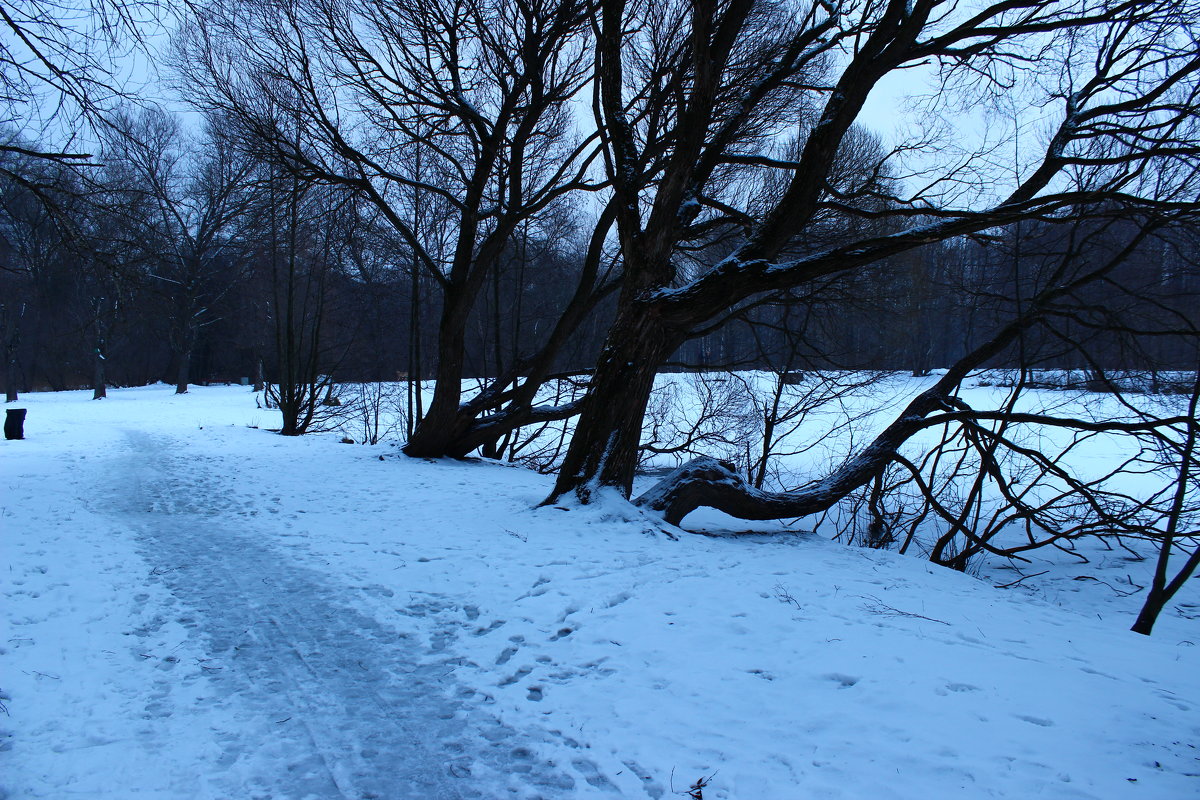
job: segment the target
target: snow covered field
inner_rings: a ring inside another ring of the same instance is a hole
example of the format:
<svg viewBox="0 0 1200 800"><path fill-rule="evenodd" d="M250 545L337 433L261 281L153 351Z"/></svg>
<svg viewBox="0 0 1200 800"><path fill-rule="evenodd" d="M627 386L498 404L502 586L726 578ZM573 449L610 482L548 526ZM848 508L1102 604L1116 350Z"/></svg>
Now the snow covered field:
<svg viewBox="0 0 1200 800"><path fill-rule="evenodd" d="M1071 798L1171 800L1200 796L1200 636L1197 588L1180 593L1150 639L1128 632L1141 597L1112 589L1126 578L1141 586L1150 567L1112 554L1083 565L1064 563L1010 591L992 588L1014 578L1002 571L979 580L894 554L841 546L811 534L727 536L746 525L714 515L686 520L713 535L668 538L622 503L583 509L533 508L548 493L550 478L488 462L414 462L389 447L348 446L331 435L286 439L262 429L278 424L244 387L194 388L183 397L162 386L115 391L98 403L86 393L27 395L26 441L0 442L0 592L3 602L0 642L0 797L11 798L543 798L683 796L701 780L703 798Z"/></svg>

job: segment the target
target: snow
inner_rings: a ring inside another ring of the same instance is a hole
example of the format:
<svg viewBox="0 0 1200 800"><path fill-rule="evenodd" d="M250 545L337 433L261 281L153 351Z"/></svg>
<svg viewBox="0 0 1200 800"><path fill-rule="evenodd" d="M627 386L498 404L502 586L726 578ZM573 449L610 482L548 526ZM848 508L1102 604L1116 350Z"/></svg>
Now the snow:
<svg viewBox="0 0 1200 800"><path fill-rule="evenodd" d="M1069 563L1037 565L1054 573L999 591L1014 575L982 580L886 552L845 547L813 534L789 532L697 512L685 524L709 533L669 539L652 520L616 498L588 506L536 507L551 489L551 478L494 463L412 460L392 448L343 445L337 434L285 439L264 429L278 422L245 387L193 387L187 396L161 386L113 391L101 402L84 392L26 395L26 440L0 443L1 689L0 798L480 798L673 797L705 777L704 798L1182 798L1200 795L1196 621L1168 613L1150 639L1128 632L1139 597L1110 590L1123 574L1143 586L1146 563L1092 560L1084 581ZM1176 604L1196 604L1191 588Z"/></svg>

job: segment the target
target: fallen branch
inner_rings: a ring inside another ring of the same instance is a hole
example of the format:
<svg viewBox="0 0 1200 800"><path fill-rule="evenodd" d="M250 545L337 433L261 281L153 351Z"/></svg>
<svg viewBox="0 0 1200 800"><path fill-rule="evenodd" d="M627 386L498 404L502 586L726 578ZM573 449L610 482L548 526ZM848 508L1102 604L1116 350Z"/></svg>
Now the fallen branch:
<svg viewBox="0 0 1200 800"><path fill-rule="evenodd" d="M863 610L873 613L895 616L899 616L917 618L949 626L950 622L914 613L900 610L886 604L872 596L859 596L870 602L863 606Z"/></svg>

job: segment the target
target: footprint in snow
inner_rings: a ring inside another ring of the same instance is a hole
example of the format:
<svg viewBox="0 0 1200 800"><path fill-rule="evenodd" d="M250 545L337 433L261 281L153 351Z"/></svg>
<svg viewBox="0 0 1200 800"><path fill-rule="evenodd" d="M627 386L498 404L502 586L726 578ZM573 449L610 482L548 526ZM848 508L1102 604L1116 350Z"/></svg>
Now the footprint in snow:
<svg viewBox="0 0 1200 800"><path fill-rule="evenodd" d="M1158 694L1161 700L1174 707L1182 711L1187 712L1191 710L1190 706L1180 701L1175 697L1160 691Z"/></svg>
<svg viewBox="0 0 1200 800"><path fill-rule="evenodd" d="M1051 727L1055 725L1054 721L1048 719L1026 715L1016 714L1018 715L1013 715L1018 719L1042 727Z"/></svg>
<svg viewBox="0 0 1200 800"><path fill-rule="evenodd" d="M979 687L970 684L962 683L952 683L946 683L944 688L935 689L935 693L941 696L945 696L949 693L965 693L969 692L980 691Z"/></svg>
<svg viewBox="0 0 1200 800"><path fill-rule="evenodd" d="M825 679L839 684L839 688L848 688L857 684L861 679L860 677L837 673L832 673L821 676Z"/></svg>
<svg viewBox="0 0 1200 800"><path fill-rule="evenodd" d="M1088 666L1080 667L1080 671L1088 674L1115 680L1119 680L1118 678L1108 673L1100 671Z"/></svg>
<svg viewBox="0 0 1200 800"><path fill-rule="evenodd" d="M637 762L628 761L623 763L623 766L634 774L642 783L644 791L654 800L658 800L666 793L661 784L654 780L652 775Z"/></svg>
<svg viewBox="0 0 1200 800"><path fill-rule="evenodd" d="M613 608L624 603L633 597L629 592L622 592L608 600L605 606L607 608Z"/></svg>
<svg viewBox="0 0 1200 800"><path fill-rule="evenodd" d="M480 627L475 629L471 634L477 637L485 635L494 631L506 624L506 620L497 619L492 621L487 627Z"/></svg>
<svg viewBox="0 0 1200 800"><path fill-rule="evenodd" d="M534 669L530 666L526 665L521 667L513 674L503 679L498 685L504 687L514 684L530 674Z"/></svg>
<svg viewBox="0 0 1200 800"><path fill-rule="evenodd" d="M592 762L581 758L572 760L572 765L584 778L588 784L594 787L599 788L615 789L616 788L604 775L600 773L596 765Z"/></svg>

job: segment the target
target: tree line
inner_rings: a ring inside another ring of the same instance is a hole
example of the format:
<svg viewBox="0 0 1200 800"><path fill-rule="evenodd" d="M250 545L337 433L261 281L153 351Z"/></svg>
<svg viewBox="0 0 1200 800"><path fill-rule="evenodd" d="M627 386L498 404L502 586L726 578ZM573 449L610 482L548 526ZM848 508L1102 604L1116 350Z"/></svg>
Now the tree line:
<svg viewBox="0 0 1200 800"><path fill-rule="evenodd" d="M6 157L9 167L25 176L40 175L40 192L11 179L0 185L0 320L6 343L5 389L11 392L171 382L183 393L189 384L279 381L287 370L286 330L299 337L321 322L313 373L348 382L418 379L436 374L440 292L372 208L345 190L302 184L262 160L239 153L213 120L193 136L172 115L156 109L123 119L125 127L88 175L19 155ZM1035 291L1047 261L1068 250L1068 236L1086 237L1090 254L1126 241L1134 222L1081 221L1068 233L1062 223L1033 220L985 238L956 238L931 244L799 291L776 293L731 306L721 326L696 331L663 363L662 370L911 370L916 376L956 362ZM1020 351L999 354L987 366L1079 371L1081 381L1103 384L1106 373L1185 371L1193 367L1189 336L1200 291L1195 225L1184 219L1142 243L1121 262L1115 279L1089 287L1085 304L1106 309L1110 319L1086 324L1063 311L1058 327L1026 333ZM573 209L517 231L498 258L465 326L463 376L492 380L538 346L539 335L560 320L587 253L587 214ZM555 374L584 374L592 367L615 311L612 297L599 300L553 364ZM290 258L292 280L311 281L321 292L305 299L316 314L299 313L280 276Z"/></svg>

